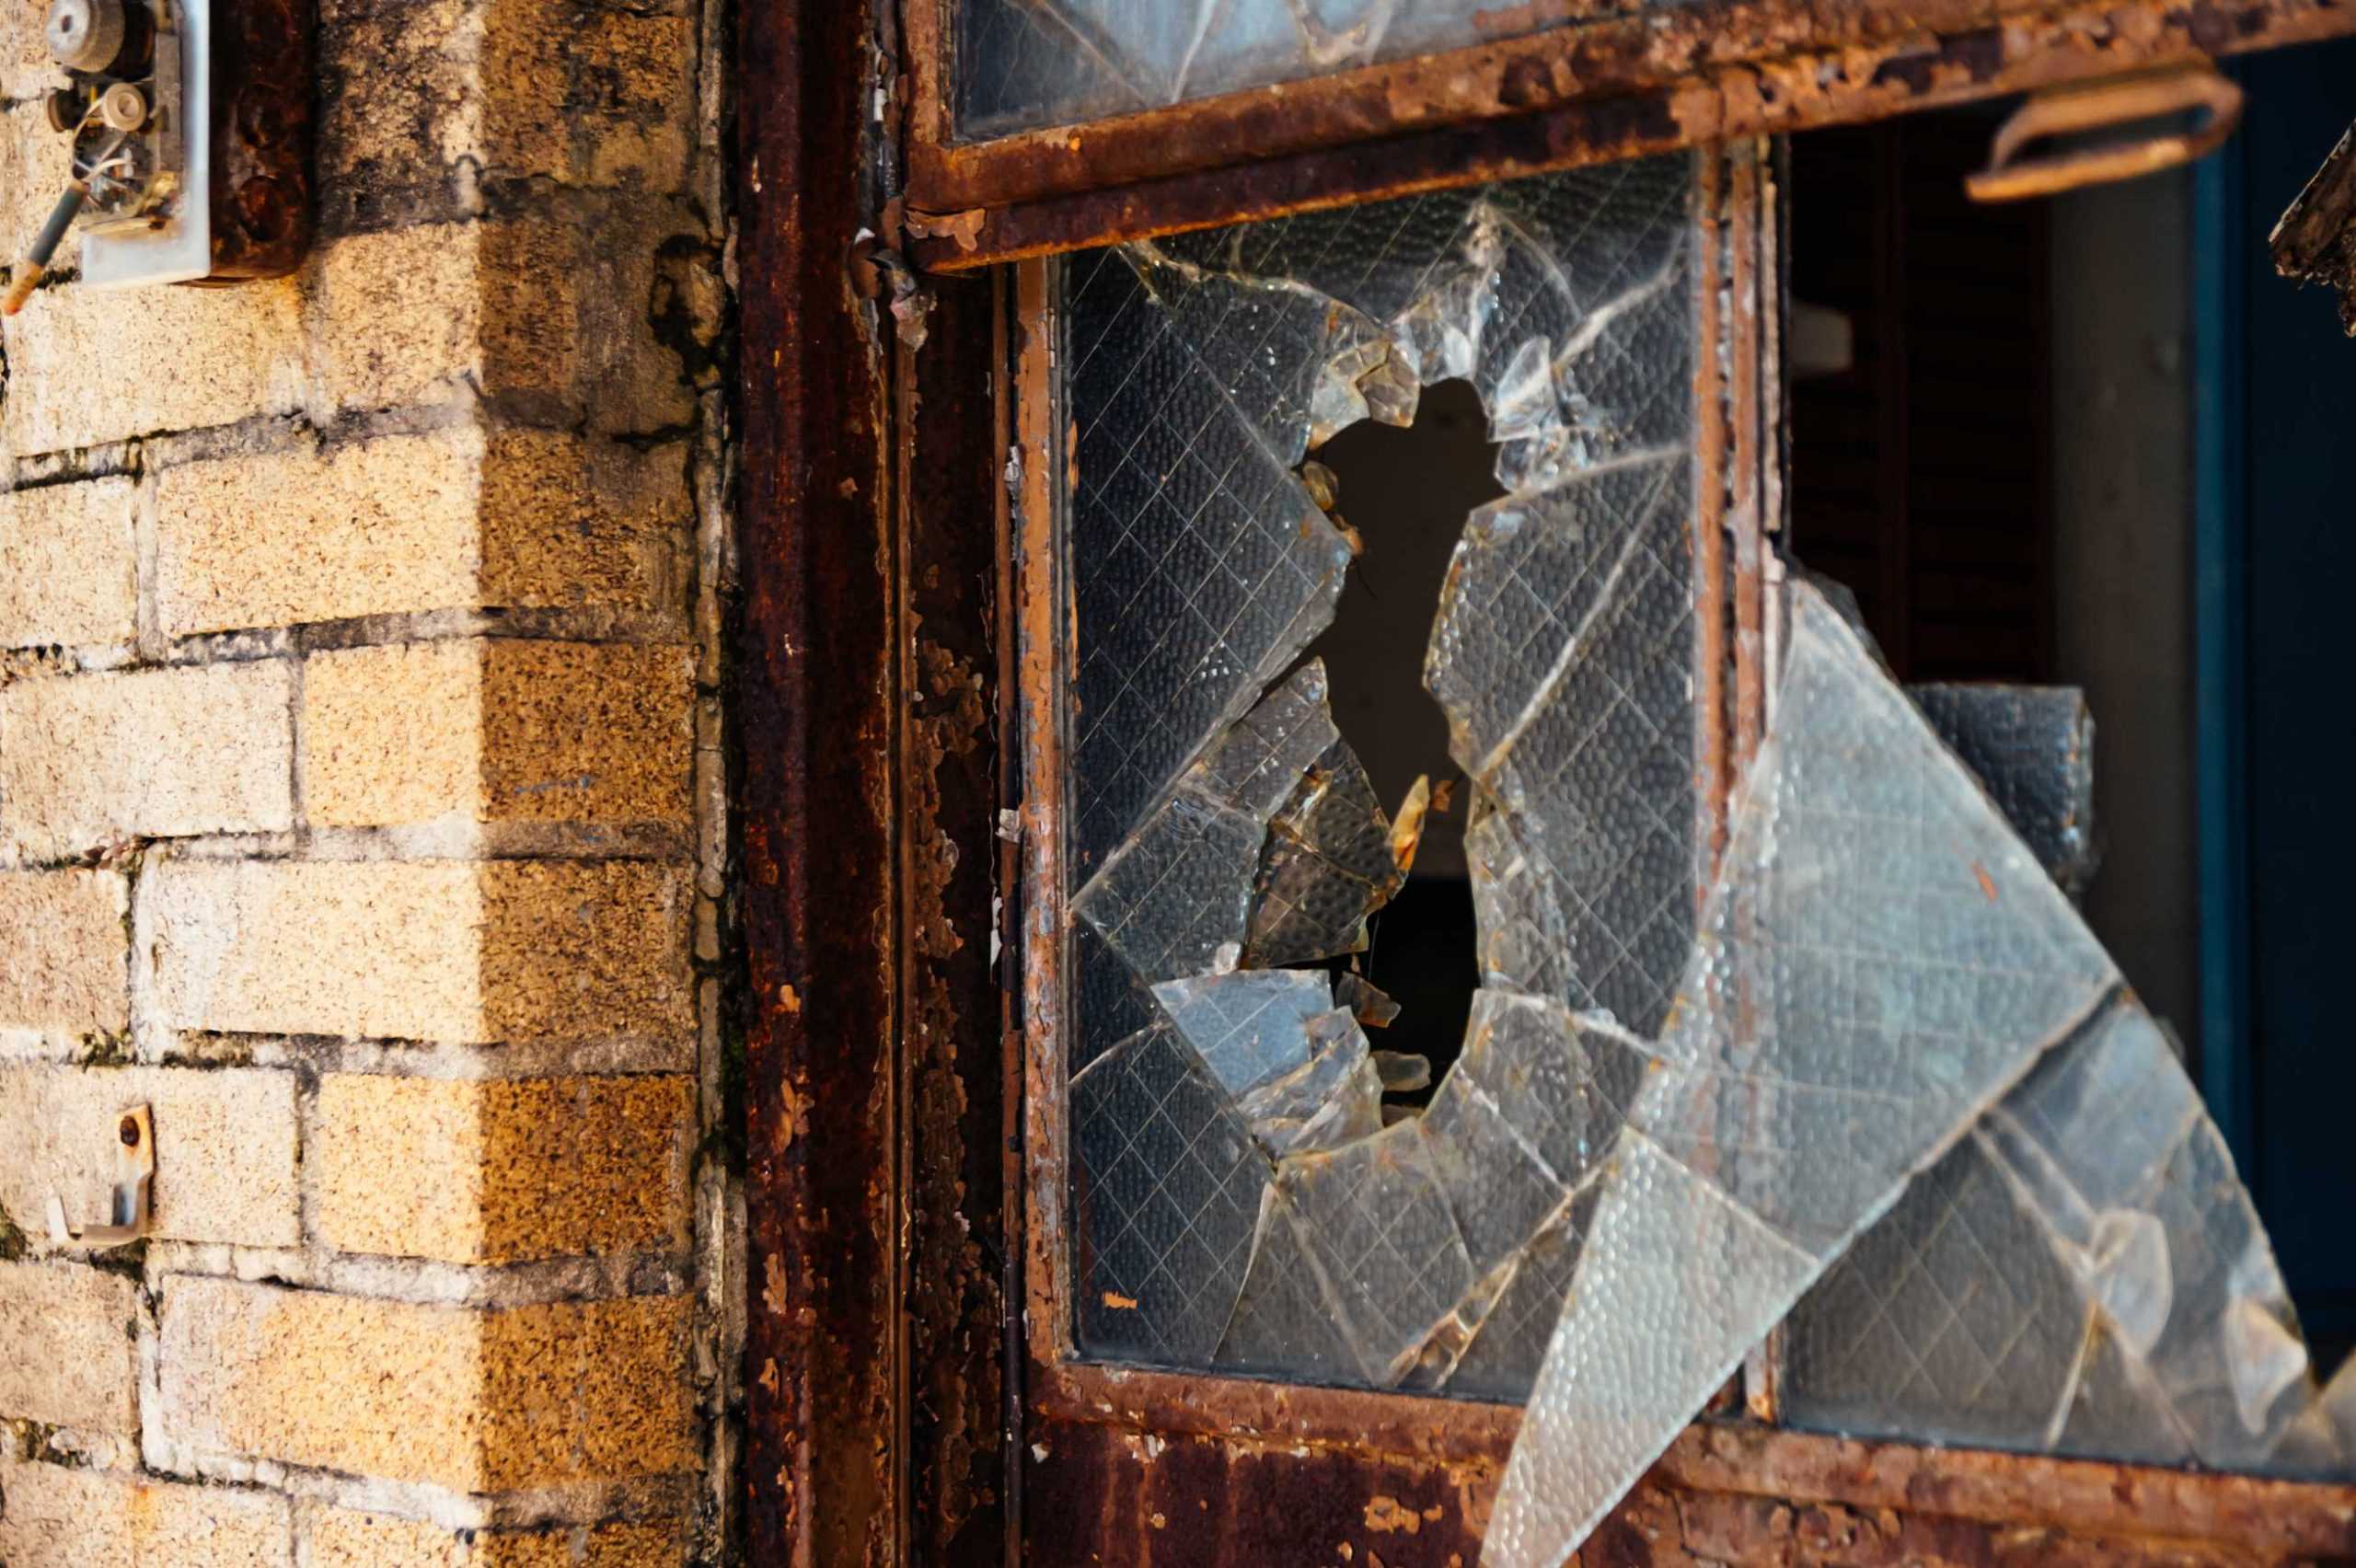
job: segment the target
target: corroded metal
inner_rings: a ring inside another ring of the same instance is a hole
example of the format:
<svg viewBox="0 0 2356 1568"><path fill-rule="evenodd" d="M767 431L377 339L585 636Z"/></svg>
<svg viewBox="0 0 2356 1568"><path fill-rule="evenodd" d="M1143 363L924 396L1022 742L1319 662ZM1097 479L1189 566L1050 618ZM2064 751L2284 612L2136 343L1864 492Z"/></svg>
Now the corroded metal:
<svg viewBox="0 0 2356 1568"><path fill-rule="evenodd" d="M1988 167L1966 177L1966 191L1978 202L2023 200L2147 174L2189 163L2221 145L2240 123L2243 96L2238 86L2211 68L2191 65L2033 94L1996 132ZM2025 157L2026 149L2045 138L2075 135L2165 120L2194 110L2204 113L2189 130L2166 129L2138 138L2110 139Z"/></svg>
<svg viewBox="0 0 2356 1568"><path fill-rule="evenodd" d="M2342 294L2341 317L2351 336L2356 334L2356 129L2350 129L2280 219L2270 237L2271 254L2278 271L2286 277L2338 288Z"/></svg>
<svg viewBox="0 0 2356 1568"><path fill-rule="evenodd" d="M929 1562L987 1559L1004 1534L1000 1375L1005 1298L996 1244L1004 1228L1000 1043L993 962L998 662L997 530L982 525L1003 457L996 426L998 376L976 372L995 363L998 278L944 281L920 301L903 305L895 351L895 449L899 524L896 628L902 762L898 778L901 1163L907 1216L900 1286L908 1555Z"/></svg>
<svg viewBox="0 0 2356 1568"><path fill-rule="evenodd" d="M1851 122L2356 31L2356 11L2327 0L2244 0L2238 4L2121 0L2096 6L1862 4L1811 6L1710 3L1596 22L1579 29L1046 132L955 147L919 133L910 147L908 201L941 234L917 246L920 264L947 271L1279 213L1612 160L1727 138Z"/></svg>
<svg viewBox="0 0 2356 1568"><path fill-rule="evenodd" d="M894 562L885 440L888 391L870 306L853 296L845 272L856 235L874 220L860 179L867 160L872 16L863 3L814 8L747 7L738 18L734 73L761 89L743 95L737 122L743 474L737 513L743 579L731 693L745 978L740 993L749 1237L743 1508L749 1560L783 1565L897 1561L901 1526L898 1301L895 1297L898 1182L895 945Z"/></svg>
<svg viewBox="0 0 2356 1568"><path fill-rule="evenodd" d="M1496 1483L1496 1462L1519 1419L1516 1410L1165 1375L1097 1373L1054 1392L1034 1423L1026 1469L1037 1507L1026 1529L1034 1556L1050 1562L1472 1563L1477 1560ZM1689 1428L1578 1554L1583 1565L1787 1564L2091 1564L2256 1565L2343 1558L2356 1549L2356 1489L2068 1459L1860 1442L1734 1423L1704 1422Z"/></svg>
<svg viewBox="0 0 2356 1568"><path fill-rule="evenodd" d="M312 142L317 93L313 63L316 0L225 0L214 7L214 175L211 279L219 280L278 277L294 271L309 248L313 233Z"/></svg>

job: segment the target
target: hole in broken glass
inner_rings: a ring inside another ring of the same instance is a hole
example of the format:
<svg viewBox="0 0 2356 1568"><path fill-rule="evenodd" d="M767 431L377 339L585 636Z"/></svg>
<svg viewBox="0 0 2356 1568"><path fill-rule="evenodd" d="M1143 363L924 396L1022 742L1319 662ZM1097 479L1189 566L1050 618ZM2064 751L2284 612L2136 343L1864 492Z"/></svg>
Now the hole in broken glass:
<svg viewBox="0 0 2356 1568"><path fill-rule="evenodd" d="M1369 949L1336 967L1355 967L1398 1005L1399 1014L1373 1042L1380 1047L1424 1056L1436 1080L1457 1057L1479 976L1473 901L1463 852L1468 794L1461 772L1449 756L1448 718L1423 683L1426 645L1450 559L1469 513L1500 495L1484 412L1470 382L1452 378L1423 392L1411 426L1401 428L1368 420L1350 425L1313 452L1312 459L1331 474L1332 512L1359 544L1333 622L1308 650L1325 668L1334 721L1368 770L1377 798L1395 813L1419 777L1448 791L1449 809L1427 813L1406 880L1369 922ZM1394 1101L1420 1103L1430 1097L1429 1086L1393 1094Z"/></svg>

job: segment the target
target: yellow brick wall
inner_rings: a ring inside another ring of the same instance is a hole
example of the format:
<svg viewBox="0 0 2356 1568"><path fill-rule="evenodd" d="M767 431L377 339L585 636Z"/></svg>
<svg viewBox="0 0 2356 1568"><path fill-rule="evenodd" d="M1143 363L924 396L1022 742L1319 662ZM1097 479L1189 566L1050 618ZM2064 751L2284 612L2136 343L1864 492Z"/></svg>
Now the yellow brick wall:
<svg viewBox="0 0 2356 1568"><path fill-rule="evenodd" d="M711 0L320 0L318 243L298 277L228 289L91 294L75 286L76 247L0 340L0 1562L9 1567L643 1568L721 1561L727 1447L730 1176L717 1157L722 771L718 658L723 433L714 350L723 310ZM41 0L0 5L0 260L17 254L50 203L64 149L42 121ZM87 1219L103 1208L117 1111L152 1105L157 1166L151 1239L97 1257L46 1238L49 1196Z"/></svg>

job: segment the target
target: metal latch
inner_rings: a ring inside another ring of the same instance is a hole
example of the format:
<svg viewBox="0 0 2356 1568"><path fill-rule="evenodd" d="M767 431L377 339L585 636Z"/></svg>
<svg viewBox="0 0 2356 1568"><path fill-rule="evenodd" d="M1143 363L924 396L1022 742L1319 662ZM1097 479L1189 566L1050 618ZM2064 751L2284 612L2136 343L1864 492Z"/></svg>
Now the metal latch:
<svg viewBox="0 0 2356 1568"><path fill-rule="evenodd" d="M2219 146L2239 124L2244 97L2239 86L2204 63L2048 90L2032 96L1996 131L1987 168L1966 177L1967 194L1976 202L1992 202L2049 195L2077 188L2142 176L2190 162ZM2168 121L2188 114L2199 115L2189 128L2156 130L2151 134L2066 148L2023 159L2019 155L2034 142Z"/></svg>
<svg viewBox="0 0 2356 1568"><path fill-rule="evenodd" d="M155 1163L150 1108L144 1104L125 1110L113 1119L114 1170L110 1222L75 1229L68 1224L62 1197L52 1193L48 1202L48 1230L53 1244L110 1249L139 1239L148 1232Z"/></svg>

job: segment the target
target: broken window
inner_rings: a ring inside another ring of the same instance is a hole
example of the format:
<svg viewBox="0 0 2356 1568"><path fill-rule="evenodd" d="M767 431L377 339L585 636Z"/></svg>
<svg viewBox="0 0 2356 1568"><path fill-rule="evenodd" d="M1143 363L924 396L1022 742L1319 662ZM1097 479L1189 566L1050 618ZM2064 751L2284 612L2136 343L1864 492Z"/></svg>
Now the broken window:
<svg viewBox="0 0 2356 1568"><path fill-rule="evenodd" d="M1068 1082L1073 1332L1082 1355L1126 1362L1529 1403L1491 1526L1495 1562L1560 1562L1775 1326L1789 1320L1786 1411L1794 1419L2025 1448L2308 1473L2347 1471L2356 1441L2316 1385L2265 1234L2162 1027L2132 996L2068 896L2085 867L2089 753L2084 704L2052 690L1898 686L1838 592L1770 569L1760 737L1727 801L1716 781L1720 451L1702 435L1696 392L1724 353L1700 158L1680 155L1114 247L1064 264L1059 327L1068 468ZM1357 963L1408 868L1428 789L1384 799L1334 715L1325 664L1303 654L1333 617L1364 539L1337 524L1311 452L1357 420L1410 423L1424 389L1456 377L1479 394L1504 494L1465 518L1426 642L1425 680L1462 778L1479 976L1461 1047L1422 1106L1404 1101L1419 1066L1374 1043L1395 1012Z"/></svg>

